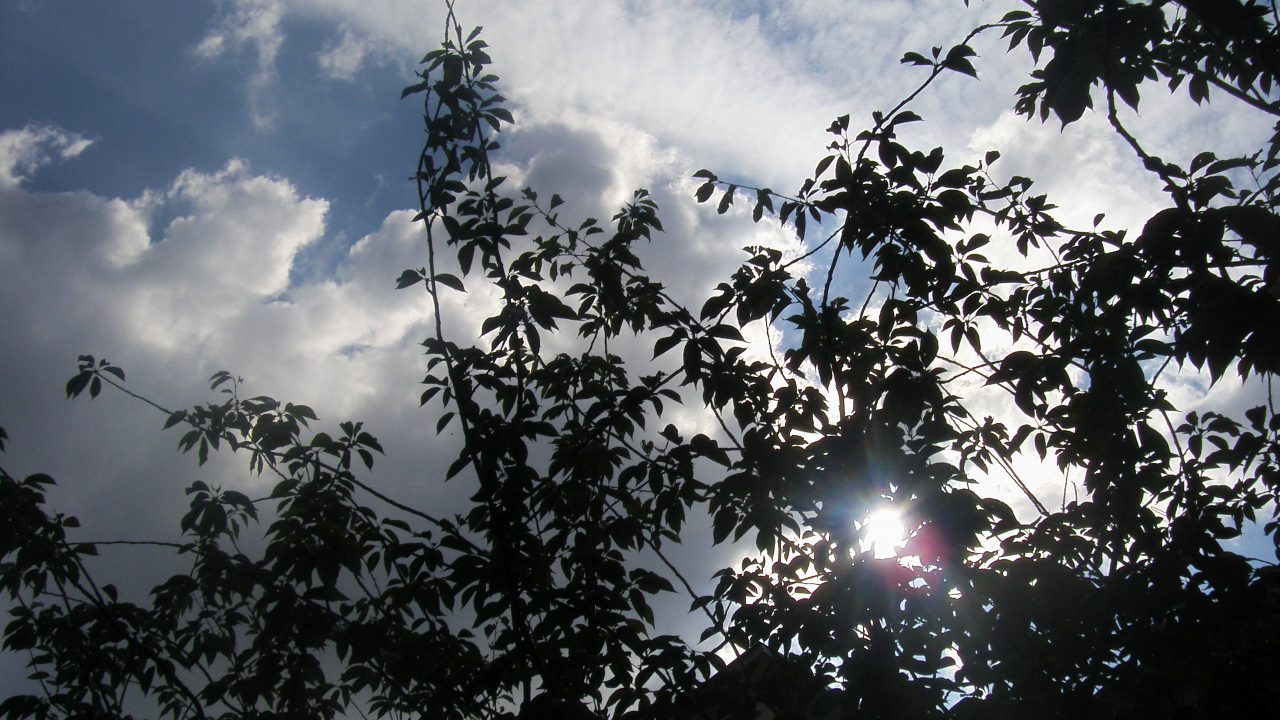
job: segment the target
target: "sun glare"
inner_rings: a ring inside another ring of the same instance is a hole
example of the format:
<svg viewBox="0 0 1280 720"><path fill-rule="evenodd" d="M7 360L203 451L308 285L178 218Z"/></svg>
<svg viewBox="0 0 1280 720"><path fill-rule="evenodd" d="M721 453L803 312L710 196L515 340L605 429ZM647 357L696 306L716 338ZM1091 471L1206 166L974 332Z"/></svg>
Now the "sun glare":
<svg viewBox="0 0 1280 720"><path fill-rule="evenodd" d="M875 558L882 559L896 556L904 541L905 530L899 514L895 510L881 509L870 514L863 528L863 542L873 553Z"/></svg>

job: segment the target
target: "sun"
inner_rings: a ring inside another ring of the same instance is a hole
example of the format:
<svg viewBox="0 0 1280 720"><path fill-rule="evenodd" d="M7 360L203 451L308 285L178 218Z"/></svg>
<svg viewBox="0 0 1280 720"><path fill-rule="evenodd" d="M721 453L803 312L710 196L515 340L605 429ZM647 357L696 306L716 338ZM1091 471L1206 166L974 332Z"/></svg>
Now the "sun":
<svg viewBox="0 0 1280 720"><path fill-rule="evenodd" d="M865 549L870 549L873 553L875 558L882 559L896 556L904 542L905 528L898 512L890 509L881 509L872 512L864 523L862 536Z"/></svg>

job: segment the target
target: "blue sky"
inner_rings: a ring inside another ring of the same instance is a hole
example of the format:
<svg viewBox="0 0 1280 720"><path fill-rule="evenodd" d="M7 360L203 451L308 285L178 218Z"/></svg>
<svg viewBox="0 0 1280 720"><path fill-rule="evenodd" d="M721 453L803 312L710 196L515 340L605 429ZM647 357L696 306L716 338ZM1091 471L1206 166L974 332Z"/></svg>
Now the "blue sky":
<svg viewBox="0 0 1280 720"><path fill-rule="evenodd" d="M174 451L177 436L158 432L164 418L117 394L68 403L61 390L81 352L108 358L127 370L131 388L173 408L208 399L204 379L221 368L245 377L249 390L313 406L325 421L361 419L389 450L378 479L403 500L447 508L455 499L435 478L456 439L436 436L431 411L416 407L430 307L420 295L393 291L400 270L423 264L422 237L411 219L413 166L422 132L418 107L399 97L421 55L439 42L443 3L432 0L271 0L74 2L70 0L0 0L0 423L11 435L3 465L14 475L46 471L62 483L55 502L85 520L86 539L153 537L172 533L192 479L252 490L266 487L229 454L200 469ZM904 51L954 44L977 22L1002 15L1014 0L963 3L959 0L564 1L458 0L463 26L481 25L519 124L504 139L503 169L512 182L570 199L567 211L607 218L635 187L649 187L662 205L669 237L650 251L655 273L696 298L735 268L744 245L767 244L799 251L790 233L735 212L721 218L693 201L692 171L706 166L724 177L781 190L796 188L822 156L832 118L850 112L856 125L909 92L922 73L897 63ZM956 74L935 84L914 107L927 120L909 130L918 147L942 144L960 162L999 148L1002 173L1030 175L1080 226L1102 211L1116 227L1136 227L1160 207L1159 189L1096 116L1063 130L1013 117L1007 110L1029 66L993 38L978 43L980 82ZM1270 130L1226 103L1192 114L1185 99L1151 89L1135 126L1170 158L1209 146L1224 153L1254 144ZM1202 406L1237 407L1254 399L1255 389L1223 386L1206 397L1200 379L1189 375L1176 387ZM484 309L484 292L477 290L445 307L461 326ZM1061 496L1064 480L1029 470L1047 499ZM161 571L124 557L119 570L145 581ZM689 407L688 425L710 422Z"/></svg>

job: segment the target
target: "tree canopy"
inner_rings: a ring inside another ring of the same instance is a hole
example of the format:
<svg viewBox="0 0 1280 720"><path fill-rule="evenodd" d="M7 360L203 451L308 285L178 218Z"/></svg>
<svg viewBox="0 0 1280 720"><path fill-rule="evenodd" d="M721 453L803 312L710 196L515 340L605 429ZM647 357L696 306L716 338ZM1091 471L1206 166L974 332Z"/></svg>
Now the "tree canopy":
<svg viewBox="0 0 1280 720"><path fill-rule="evenodd" d="M193 483L180 543L156 545L189 559L189 569L153 589L148 605L129 602L92 569L96 547L75 540L76 520L45 508L48 475L0 476L0 583L12 607L3 647L26 655L41 692L0 702L4 718L163 717L752 718L760 701L782 718L1237 717L1280 703L1280 573L1223 545L1247 531L1277 539L1280 431L1271 385L1280 367L1279 134L1244 156L1157 157L1124 120L1152 92L1185 93L1197 107L1221 102L1280 119L1280 18L1274 5L1256 0L1027 0L1024 8L975 29L964 42L902 57L922 73L919 86L864 126L842 115L811 178L790 195L701 171L696 197L724 214L739 204L794 234L799 252L749 246L743 264L696 305L684 304L642 265L640 244L662 241L661 209L642 189L607 222L562 216L562 199L545 189L509 190L493 168L502 127L513 122L480 37L450 11L445 39L404 94L422 102L426 133L415 176L430 254L396 281L407 291L430 293L436 310L420 400L463 439L456 461L432 475L468 488L469 510L446 518L387 497L370 474L381 445L359 422L316 433L310 407L252 396L226 371L210 379L219 400L185 410L159 409L200 463L225 446L278 480L267 498ZM910 103L944 73L979 74L971 38L993 33L1036 62L1013 107L1030 121L1070 124L1097 113L1163 186L1165 207L1137 228L1067 227L1028 177L999 178L997 148L973 165L952 163L943 148L912 149L898 131L920 120ZM1245 383L1257 401L1237 414L1176 407L1166 382L1180 372L1205 372L1208 383ZM706 578L685 576L671 551L700 523L747 558ZM492 287L497 307L475 332L445 326L440 297ZM1079 479L1082 492L1057 504L1034 496L1019 474L1025 463ZM701 638L675 634L654 616L655 596L680 593L704 622ZM899 512L908 540L888 558L865 542L871 516L887 507ZM125 387L121 369L84 355L67 395ZM773 658L770 678L724 672L727 659L757 647ZM866 271L874 283L866 297L842 297L845 276ZM1005 394L1004 416L975 412L977 394ZM681 425L690 408L715 418L713 434ZM988 480L999 475L1023 490L1023 498L1000 496Z"/></svg>

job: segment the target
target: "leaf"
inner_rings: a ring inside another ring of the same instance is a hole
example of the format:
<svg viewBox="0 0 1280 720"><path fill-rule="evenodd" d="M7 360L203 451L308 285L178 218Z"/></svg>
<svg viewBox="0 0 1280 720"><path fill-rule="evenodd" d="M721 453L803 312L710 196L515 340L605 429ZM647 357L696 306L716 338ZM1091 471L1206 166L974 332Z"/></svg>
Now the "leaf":
<svg viewBox="0 0 1280 720"><path fill-rule="evenodd" d="M429 82L424 81L424 82L417 83L406 87L402 90L401 99L402 99L410 95L418 93L428 89L431 86Z"/></svg>
<svg viewBox="0 0 1280 720"><path fill-rule="evenodd" d="M210 390L215 390L223 384L233 381L233 376L227 371L223 370L215 373L209 378L210 386Z"/></svg>
<svg viewBox="0 0 1280 720"><path fill-rule="evenodd" d="M1209 89L1208 80L1202 75L1193 75L1188 83L1188 91L1191 98L1197 105L1201 104L1209 98Z"/></svg>
<svg viewBox="0 0 1280 720"><path fill-rule="evenodd" d="M734 193L738 186L730 184L722 197L717 208L717 214L725 214L733 202Z"/></svg>
<svg viewBox="0 0 1280 720"><path fill-rule="evenodd" d="M501 107L496 107L489 110L489 115L494 118L508 124L514 124L515 120L511 112L507 108ZM495 124L495 129L500 129L496 126Z"/></svg>
<svg viewBox="0 0 1280 720"><path fill-rule="evenodd" d="M462 454L450 465L446 473L445 480L448 481L454 477L470 464L470 456L467 454Z"/></svg>
<svg viewBox="0 0 1280 720"><path fill-rule="evenodd" d="M915 122L919 122L924 119L916 113L911 111L902 111L896 115L890 120L889 125L893 126Z"/></svg>
<svg viewBox="0 0 1280 720"><path fill-rule="evenodd" d="M958 168L947 171L934 180L935 187L954 188L961 188L966 186L969 182L971 175L971 170L968 168Z"/></svg>
<svg viewBox="0 0 1280 720"><path fill-rule="evenodd" d="M1254 161L1248 158L1226 158L1228 159L1217 160L1211 164L1206 169L1206 175L1214 175L1234 169L1254 166Z"/></svg>
<svg viewBox="0 0 1280 720"><path fill-rule="evenodd" d="M721 323L711 328L706 332L713 337L746 342L739 329L733 326Z"/></svg>
<svg viewBox="0 0 1280 720"><path fill-rule="evenodd" d="M1087 109L1092 107L1092 100L1090 92L1091 79L1078 70L1060 79L1051 94L1046 95L1045 101L1057 116L1064 127L1069 124L1079 120Z"/></svg>
<svg viewBox="0 0 1280 720"><path fill-rule="evenodd" d="M438 273L432 277L434 281L460 292L466 292L465 287L460 279L453 275L448 273Z"/></svg>
<svg viewBox="0 0 1280 720"><path fill-rule="evenodd" d="M661 338L654 343L653 358L656 358L664 354L676 346L687 337L683 330L679 330L668 336Z"/></svg>
<svg viewBox="0 0 1280 720"><path fill-rule="evenodd" d="M234 506L252 509L252 501L245 495L237 491L229 490L223 492L221 496L224 501Z"/></svg>
<svg viewBox="0 0 1280 720"><path fill-rule="evenodd" d="M966 45L957 45L951 49L941 63L941 67L951 70L976 78L978 77L976 70L968 58L977 55L974 51Z"/></svg>
<svg viewBox="0 0 1280 720"><path fill-rule="evenodd" d="M295 405L290 403L285 405L285 412L289 415L307 420L318 420L318 418L310 406L302 405Z"/></svg>
<svg viewBox="0 0 1280 720"><path fill-rule="evenodd" d="M1191 162L1189 168L1192 174L1216 160L1216 155L1210 151L1205 151L1198 154Z"/></svg>
<svg viewBox="0 0 1280 720"><path fill-rule="evenodd" d="M695 196L699 203L703 203L710 199L715 190L715 181L709 180L697 189Z"/></svg>
<svg viewBox="0 0 1280 720"><path fill-rule="evenodd" d="M770 190L766 188L757 189L757 197L755 206L753 212L753 221L759 222L762 217L764 211L773 212L773 204Z"/></svg>
<svg viewBox="0 0 1280 720"><path fill-rule="evenodd" d="M386 454L379 442L374 436L367 432L359 432L355 439L356 444L369 448L381 454Z"/></svg>
<svg viewBox="0 0 1280 720"><path fill-rule="evenodd" d="M398 278L396 286L397 289L404 289L424 280L425 272L418 270L404 270Z"/></svg>
<svg viewBox="0 0 1280 720"><path fill-rule="evenodd" d="M82 371L70 379L65 385L66 395L68 399L76 397L80 395L88 385L93 376L92 371Z"/></svg>
<svg viewBox="0 0 1280 720"><path fill-rule="evenodd" d="M719 544L727 539L737 523L737 514L729 508L724 508L715 514L713 522L713 544Z"/></svg>

